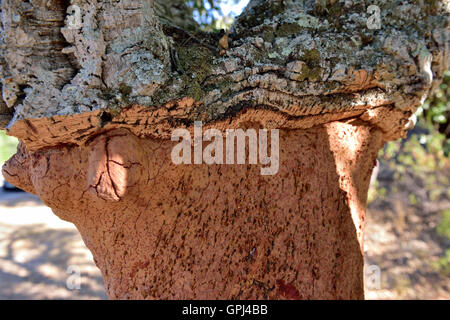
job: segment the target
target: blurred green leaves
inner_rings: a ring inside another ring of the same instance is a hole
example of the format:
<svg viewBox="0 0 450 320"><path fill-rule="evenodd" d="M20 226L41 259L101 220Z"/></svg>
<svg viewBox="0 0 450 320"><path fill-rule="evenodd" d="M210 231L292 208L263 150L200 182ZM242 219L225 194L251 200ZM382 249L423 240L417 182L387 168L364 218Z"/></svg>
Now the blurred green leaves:
<svg viewBox="0 0 450 320"><path fill-rule="evenodd" d="M0 130L0 164L5 162L7 160L16 152L18 141L17 139L13 137L7 136L4 130Z"/></svg>
<svg viewBox="0 0 450 320"><path fill-rule="evenodd" d="M450 241L450 210L445 210L442 215L442 219L440 223L437 227L436 230L437 232L440 236L448 238Z"/></svg>
<svg viewBox="0 0 450 320"><path fill-rule="evenodd" d="M450 71L446 71L444 80L437 91L419 108L417 125L408 134L408 138L390 142L379 152L379 161L387 167L392 177L391 183L385 184L376 183L369 192L369 202L397 193L406 184L410 184L413 180L417 190L407 195L406 202L413 206L420 206L422 201L438 201L450 198L450 170L450 162L449 158L450 148L450 127L448 121L450 110ZM420 197L415 192L421 193ZM404 181L408 176L408 182Z"/></svg>
<svg viewBox="0 0 450 320"><path fill-rule="evenodd" d="M203 30L208 31L213 31L223 29L229 29L234 21L234 15L230 12L228 15L224 15L223 10L224 6L230 7L240 2L242 0L186 0L185 2L188 7L191 8L194 19L198 22Z"/></svg>
<svg viewBox="0 0 450 320"><path fill-rule="evenodd" d="M439 259L440 260L434 263L433 264L433 265L438 272L445 276L450 276L450 249L449 249L445 251L445 255Z"/></svg>
<svg viewBox="0 0 450 320"><path fill-rule="evenodd" d="M444 74L443 81L438 90L418 109L418 114L424 126L430 131L430 135L422 135L420 138L422 143L433 144L434 147L439 147L443 149L444 154L448 157L450 153L450 127L449 123L450 111L450 70L447 70ZM433 136L440 134L444 135L440 140Z"/></svg>

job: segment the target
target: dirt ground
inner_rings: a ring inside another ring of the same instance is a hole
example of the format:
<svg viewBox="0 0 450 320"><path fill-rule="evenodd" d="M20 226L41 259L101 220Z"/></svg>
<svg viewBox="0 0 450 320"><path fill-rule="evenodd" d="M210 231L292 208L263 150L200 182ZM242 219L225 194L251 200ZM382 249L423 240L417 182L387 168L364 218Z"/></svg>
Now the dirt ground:
<svg viewBox="0 0 450 320"><path fill-rule="evenodd" d="M91 254L84 244L78 232L72 224L61 220L54 215L48 207L44 206L37 197L21 192L4 192L0 187L0 299L106 299L101 274L95 265ZM79 273L80 279L76 278Z"/></svg>
<svg viewBox="0 0 450 320"><path fill-rule="evenodd" d="M440 224L442 217L442 211L450 209L450 201L446 196L430 201L429 193L423 189L423 181L412 172L406 171L399 180L395 179L387 166L381 165L378 181L381 186L392 188L384 199L377 199L368 205L365 235L365 266L377 266L380 271L381 279L379 288L367 288L367 284L371 282L366 278L366 299L450 299L450 276L435 266L441 258L445 255L445 251L450 249L450 239L440 236L436 231L436 227ZM414 194L418 199L415 204L411 204L409 198ZM449 170L445 169L436 174L450 176ZM442 186L437 183L434 188L443 187L448 190L449 186Z"/></svg>
<svg viewBox="0 0 450 320"><path fill-rule="evenodd" d="M106 299L100 272L93 263L93 259L74 226L59 219L34 196L24 193L7 193L2 190L0 194L0 299ZM437 209L428 210L405 203L405 197L398 194L393 198L377 201L370 204L368 209L365 244L366 266L366 299L450 299L450 279L434 269L433 263L437 261L450 246L436 235L435 228L441 218L435 213L443 208L450 208L450 203L441 203ZM73 278L78 270L80 277L80 288L73 288ZM379 282L372 276L379 270Z"/></svg>

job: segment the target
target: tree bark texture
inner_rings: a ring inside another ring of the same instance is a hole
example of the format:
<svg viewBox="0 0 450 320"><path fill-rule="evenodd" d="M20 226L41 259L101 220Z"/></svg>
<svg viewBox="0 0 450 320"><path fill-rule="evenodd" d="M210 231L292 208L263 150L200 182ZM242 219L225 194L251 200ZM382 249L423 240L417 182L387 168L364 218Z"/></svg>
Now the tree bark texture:
<svg viewBox="0 0 450 320"><path fill-rule="evenodd" d="M125 0L121 1L21 1L1 0L2 36L0 40L2 101L0 105L0 125L22 141L17 153L2 167L5 179L38 196L62 219L75 223L102 272L108 296L116 299L169 298L202 299L363 299L363 235L367 189L377 153L386 141L402 137L413 124L412 115L433 88L438 85L449 63L448 1L374 1L380 13L380 28L369 27L371 1L324 1L252 0L233 25L227 45L223 46L223 33L200 32L182 1ZM169 139L174 129L185 128L191 131L195 121L202 120L206 129L260 128L280 130L279 173L262 177L259 165L176 165L169 159L175 143Z"/></svg>
<svg viewBox="0 0 450 320"><path fill-rule="evenodd" d="M366 195L371 173L378 150L383 144L381 132L359 120L336 122L309 129L280 132L280 171L275 176L261 176L258 165L175 165L170 162L170 154L174 143L152 139L140 139L125 129L117 129L98 136L82 147L62 146L29 153L23 149L5 165L3 172L8 180L30 192L38 194L60 218L74 222L103 273L107 293L110 298L233 299L363 299L363 258L362 241Z"/></svg>

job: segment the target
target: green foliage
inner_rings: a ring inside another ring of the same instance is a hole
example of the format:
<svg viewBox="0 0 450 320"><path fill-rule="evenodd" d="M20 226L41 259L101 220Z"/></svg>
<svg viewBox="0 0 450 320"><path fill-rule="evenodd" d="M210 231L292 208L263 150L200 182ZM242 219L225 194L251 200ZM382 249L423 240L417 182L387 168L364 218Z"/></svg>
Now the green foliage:
<svg viewBox="0 0 450 320"><path fill-rule="evenodd" d="M378 181L375 181L374 185L369 189L368 194L367 202L368 204L372 202L377 199L381 199L385 197L387 192L386 188L380 187L380 185Z"/></svg>
<svg viewBox="0 0 450 320"><path fill-rule="evenodd" d="M419 118L420 116L424 124L432 134L438 130L445 138L441 141L441 146L446 156L448 157L450 153L450 127L449 123L450 109L450 70L447 70L444 74L443 81L439 88L424 104L418 111ZM430 139L430 136L425 136L421 139Z"/></svg>
<svg viewBox="0 0 450 320"><path fill-rule="evenodd" d="M437 227L436 230L439 235L448 238L450 241L450 210L447 210L443 212L442 219L440 223Z"/></svg>
<svg viewBox="0 0 450 320"><path fill-rule="evenodd" d="M450 249L449 249L445 251L445 255L442 257L437 262L433 263L434 268L443 275L446 276L450 276Z"/></svg>
<svg viewBox="0 0 450 320"><path fill-rule="evenodd" d="M0 130L0 163L2 163L9 159L16 151L18 140L15 138L6 135L4 130Z"/></svg>
<svg viewBox="0 0 450 320"><path fill-rule="evenodd" d="M213 31L223 29L229 29L234 21L234 15L229 15L225 16L222 11L222 8L225 4L229 6L240 2L240 0L186 0L186 5L191 8L194 19L199 23L202 29L206 31Z"/></svg>
<svg viewBox="0 0 450 320"><path fill-rule="evenodd" d="M450 166L449 158L450 146L450 127L448 123L448 117L450 113L450 72L446 71L442 85L437 92L431 96L419 110L418 115L418 122L407 140L399 140L387 143L383 150L379 154L379 160L390 168L392 172L395 183L382 188L377 184L369 193L369 202L396 192L395 185L402 185L405 174L417 181L420 181L420 186L426 193L428 199L422 199L416 194L410 194L408 200L411 205L420 205L421 200L436 201L450 197L450 177L448 173Z"/></svg>

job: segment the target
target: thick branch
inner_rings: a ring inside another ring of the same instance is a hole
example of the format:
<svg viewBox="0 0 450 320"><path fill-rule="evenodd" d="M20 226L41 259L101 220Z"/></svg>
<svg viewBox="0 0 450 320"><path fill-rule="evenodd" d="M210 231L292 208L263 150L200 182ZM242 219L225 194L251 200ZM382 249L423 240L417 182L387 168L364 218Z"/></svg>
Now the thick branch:
<svg viewBox="0 0 450 320"><path fill-rule="evenodd" d="M2 47L6 61L3 70L4 96L12 97L7 103L10 108L15 108L15 117L10 124L10 133L24 139L33 132L14 129L22 120L67 115L104 110L115 116L125 107L133 105L162 111L140 119L140 123L183 121L188 124L197 118L209 122L221 121L249 109L266 109L290 120L336 113L361 112L382 106L390 106L404 113L405 120L421 104L431 88L439 81L448 64L448 2L414 1L401 5L391 1L378 1L382 28L375 30L369 29L367 8L372 1L347 2L335 1L252 1L233 26L228 49L223 57L216 49L220 34L208 34L166 26L162 28L155 15L153 1L89 2L76 0L72 3L79 7L83 22L79 30L70 25L64 2L53 1L23 5L4 0L2 7L5 12L3 24L7 47ZM178 116L164 115L165 108L185 98L194 99L187 109L178 110ZM53 38L43 38L39 32L45 26ZM156 4L157 12L164 12L166 7ZM398 137L402 132L395 132L390 137ZM184 12L175 10L182 17L186 16ZM146 131L156 129L145 125ZM399 121L397 128L405 129ZM39 43L46 43L45 51Z"/></svg>

